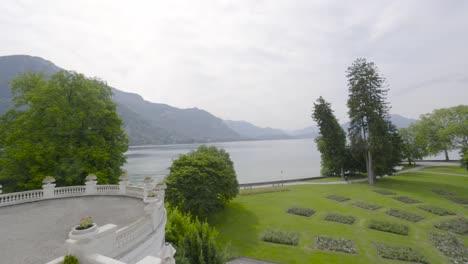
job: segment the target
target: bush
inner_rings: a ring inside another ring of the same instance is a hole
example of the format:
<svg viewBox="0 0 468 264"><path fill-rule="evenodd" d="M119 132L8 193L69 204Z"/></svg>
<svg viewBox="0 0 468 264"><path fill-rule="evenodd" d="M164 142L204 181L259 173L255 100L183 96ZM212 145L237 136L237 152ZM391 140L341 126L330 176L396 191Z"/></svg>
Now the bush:
<svg viewBox="0 0 468 264"><path fill-rule="evenodd" d="M176 262L181 264L186 263L194 264L201 263L205 263L224 264L228 257L226 251L226 247L221 247L216 244L216 240L218 233L214 227L210 227L208 223L204 222L200 222L197 218L193 218L188 214L181 213L177 208L168 208L168 218L166 226L166 241L172 243L177 252L175 256Z"/></svg>
<svg viewBox="0 0 468 264"><path fill-rule="evenodd" d="M401 202L411 204L416 203L420 203L420 201L418 200L413 199L409 197L404 196L400 196L398 197L397 197L392 198Z"/></svg>
<svg viewBox="0 0 468 264"><path fill-rule="evenodd" d="M296 246L299 242L300 235L296 232L290 232L273 229L267 229L266 231L261 238L261 240L268 242L281 244L290 245Z"/></svg>
<svg viewBox="0 0 468 264"><path fill-rule="evenodd" d="M376 210L380 208L382 208L382 206L372 204L362 201L357 201L351 204L353 205L364 209L371 210Z"/></svg>
<svg viewBox="0 0 468 264"><path fill-rule="evenodd" d="M349 200L351 199L349 198L344 197L342 196L334 195L330 195L325 197L327 198L335 201L342 202Z"/></svg>
<svg viewBox="0 0 468 264"><path fill-rule="evenodd" d="M432 192L433 192L440 195L455 195L455 193L448 191L440 189L433 189Z"/></svg>
<svg viewBox="0 0 468 264"><path fill-rule="evenodd" d="M383 243L373 243L374 246L379 256L383 258L397 260L412 262L421 263L429 263L425 257L418 251L412 248L394 245Z"/></svg>
<svg viewBox="0 0 468 264"><path fill-rule="evenodd" d="M446 221L440 223L435 225L434 227L444 230L452 232L463 235L467 235L468 233L468 219L462 217L458 217L458 218Z"/></svg>
<svg viewBox="0 0 468 264"><path fill-rule="evenodd" d="M468 248L465 247L463 240L453 235L449 234L433 233L429 233L429 239L435 247L451 260L452 264L468 263Z"/></svg>
<svg viewBox="0 0 468 264"><path fill-rule="evenodd" d="M395 195L396 193L390 191L379 189L375 189L377 190L373 190L374 192L384 195Z"/></svg>
<svg viewBox="0 0 468 264"><path fill-rule="evenodd" d="M450 215L454 215L456 214L443 208L427 205L421 205L423 206L419 206L418 208L428 212L434 214L441 216Z"/></svg>
<svg viewBox="0 0 468 264"><path fill-rule="evenodd" d="M240 190L239 194L242 195L253 195L260 194L278 192L282 192L289 191L291 190L283 187L269 187L267 188L260 188L244 189Z"/></svg>
<svg viewBox="0 0 468 264"><path fill-rule="evenodd" d="M392 233L407 236L409 232L409 228L407 226L400 224L379 220L372 220L369 225L368 227L371 229L377 230L379 231Z"/></svg>
<svg viewBox="0 0 468 264"><path fill-rule="evenodd" d="M79 264L79 262L77 258L75 256L71 255L66 255L63 260L62 264Z"/></svg>
<svg viewBox="0 0 468 264"><path fill-rule="evenodd" d="M461 204L468 204L468 198L462 197L448 197L446 198L456 203Z"/></svg>
<svg viewBox="0 0 468 264"><path fill-rule="evenodd" d="M352 240L340 239L333 238L321 236L318 236L314 238L314 242L315 246L316 249L333 251L346 253L351 254L356 254L357 252L356 246L354 242Z"/></svg>
<svg viewBox="0 0 468 264"><path fill-rule="evenodd" d="M324 220L329 221L352 225L355 221L355 219L353 216L337 214L333 213L329 213L324 219Z"/></svg>
<svg viewBox="0 0 468 264"><path fill-rule="evenodd" d="M178 206L181 211L190 213L195 216L205 218L211 213L215 212L221 209L238 194L238 183L232 162L227 152L222 149L219 150L214 147L200 146L197 150L180 156L175 160L170 168L170 172L166 180L167 187L166 194L166 201L173 206Z"/></svg>
<svg viewBox="0 0 468 264"><path fill-rule="evenodd" d="M307 208L296 207L292 207L287 210L287 213L298 215L302 216L309 217L315 213L315 211L311 209Z"/></svg>
<svg viewBox="0 0 468 264"><path fill-rule="evenodd" d="M402 219L412 222L416 222L420 221L424 219L424 217L417 215L404 211L396 209L391 209L387 211L386 214Z"/></svg>

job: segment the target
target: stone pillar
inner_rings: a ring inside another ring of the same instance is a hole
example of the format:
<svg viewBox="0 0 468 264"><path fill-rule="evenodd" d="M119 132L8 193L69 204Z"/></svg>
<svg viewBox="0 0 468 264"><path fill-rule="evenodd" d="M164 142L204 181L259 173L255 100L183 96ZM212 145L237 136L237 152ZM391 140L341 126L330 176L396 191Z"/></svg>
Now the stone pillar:
<svg viewBox="0 0 468 264"><path fill-rule="evenodd" d="M165 189L168 187L164 184L158 184L156 187L157 192L158 190L158 198L162 201L164 202L165 196Z"/></svg>
<svg viewBox="0 0 468 264"><path fill-rule="evenodd" d="M120 194L126 194L126 188L128 184L128 178L127 173L124 169L122 173L122 174L119 178L119 186Z"/></svg>
<svg viewBox="0 0 468 264"><path fill-rule="evenodd" d="M97 177L96 176L91 174L86 177L86 181L85 183L86 187L85 190L85 194L89 195L96 194L97 192L97 180L96 182Z"/></svg>
<svg viewBox="0 0 468 264"><path fill-rule="evenodd" d="M43 186L42 184L43 192L43 198L46 199L53 198L54 196L54 190L56 185L55 182L54 184L55 180L52 176L46 176L43 180Z"/></svg>
<svg viewBox="0 0 468 264"><path fill-rule="evenodd" d="M153 180L154 179L150 176L146 176L144 179L144 197L147 197L148 192L152 190L153 188L153 184L152 186Z"/></svg>
<svg viewBox="0 0 468 264"><path fill-rule="evenodd" d="M162 260L162 264L174 264L176 263L174 257L176 251L173 246L169 243L166 242L162 250L161 249L160 257Z"/></svg>
<svg viewBox="0 0 468 264"><path fill-rule="evenodd" d="M0 183L0 194L2 194L2 185Z"/></svg>

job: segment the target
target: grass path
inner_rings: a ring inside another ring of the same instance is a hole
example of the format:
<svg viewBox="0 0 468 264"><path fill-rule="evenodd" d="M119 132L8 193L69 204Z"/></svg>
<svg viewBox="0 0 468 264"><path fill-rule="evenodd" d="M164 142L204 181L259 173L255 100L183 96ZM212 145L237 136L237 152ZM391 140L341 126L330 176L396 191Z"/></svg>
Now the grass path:
<svg viewBox="0 0 468 264"><path fill-rule="evenodd" d="M423 253L431 263L449 263L447 258L434 248L428 239L428 232L446 232L433 227L433 225L442 221L455 218L457 216L436 216L416 207L423 204L436 206L450 210L461 216L467 217L468 209L466 205L457 204L431 191L435 189L443 189L465 197L468 193L468 179L464 177L443 176L427 173L412 172L380 179L374 187L361 183L346 185L304 185L288 186L289 191L238 196L224 211L210 219L211 224L215 225L220 234L219 238L221 243L230 243L233 256L243 256L281 263L404 263L381 259L372 247L372 242L384 242L413 247ZM353 240L357 244L358 254L354 255L317 250L314 248L313 237L320 235ZM275 228L287 231L295 231L302 235L298 246L287 246L260 241L260 237L267 228ZM371 219L386 220L407 225L411 230L407 237L368 229L367 225ZM390 216L384 213L391 208L402 210L426 217L421 222L413 223ZM337 213L354 216L357 220L352 226L322 220L329 213ZM287 214L285 210L294 206L311 208L317 211L311 218ZM374 211L367 210L351 205L357 200L379 205L384 207ZM421 204L406 204L391 198L395 196L407 196L421 201ZM337 202L324 197L333 194L344 196L352 199L345 202ZM396 193L396 195L382 195L372 191L376 189L385 189ZM453 172L450 167L443 167L444 172L449 173ZM465 240L465 246L468 242L467 236L457 235Z"/></svg>

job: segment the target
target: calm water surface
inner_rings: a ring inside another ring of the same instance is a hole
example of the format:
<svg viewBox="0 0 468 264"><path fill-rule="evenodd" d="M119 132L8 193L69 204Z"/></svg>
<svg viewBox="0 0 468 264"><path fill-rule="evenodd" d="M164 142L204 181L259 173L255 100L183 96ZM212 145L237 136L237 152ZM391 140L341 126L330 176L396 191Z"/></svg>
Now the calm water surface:
<svg viewBox="0 0 468 264"><path fill-rule="evenodd" d="M230 155L235 167L239 183L245 183L314 177L320 176L320 154L317 149L313 139L302 139L300 140L280 140L258 141L227 142L223 143L211 143L207 145L225 149ZM150 175L159 180L164 178L167 174L172 161L177 158L180 154L184 154L196 149L200 144L183 144L177 145L139 146L130 147L126 154L127 158L127 163L124 167L127 171L131 182L135 183L141 182L144 177Z"/></svg>

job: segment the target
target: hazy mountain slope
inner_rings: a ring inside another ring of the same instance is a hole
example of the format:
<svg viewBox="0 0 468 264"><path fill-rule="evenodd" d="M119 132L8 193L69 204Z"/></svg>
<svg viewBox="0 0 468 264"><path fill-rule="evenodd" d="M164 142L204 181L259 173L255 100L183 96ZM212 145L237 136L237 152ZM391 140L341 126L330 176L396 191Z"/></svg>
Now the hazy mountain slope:
<svg viewBox="0 0 468 264"><path fill-rule="evenodd" d="M391 114L390 117L391 122L398 128L405 128L409 126L411 124L417 122L417 120L409 118L407 118L397 114ZM350 122L347 122L341 125L345 130L347 133L349 126Z"/></svg>
<svg viewBox="0 0 468 264"><path fill-rule="evenodd" d="M318 128L315 126L311 126L305 128L291 131L287 131L288 135L295 138L315 138L318 134Z"/></svg>
<svg viewBox="0 0 468 264"><path fill-rule="evenodd" d="M250 139L263 139L261 140L270 139L285 139L292 138L283 131L283 130L266 127L267 128L262 128L245 121L224 120L224 123L228 125L229 127L240 135L246 137Z"/></svg>
<svg viewBox="0 0 468 264"><path fill-rule="evenodd" d="M222 120L203 110L197 109L181 109L162 104L153 103L146 101L140 96L136 94L128 93L113 88L114 95L114 99L117 104L119 115L124 119L124 127L127 132L131 145L152 144L186 143L197 142L225 141L242 139L243 138L227 126ZM50 62L41 58L24 55L0 56L0 115L12 106L11 101L12 96L11 92L11 88L8 83L13 78L26 72L42 72L49 75L54 73L62 69Z"/></svg>

